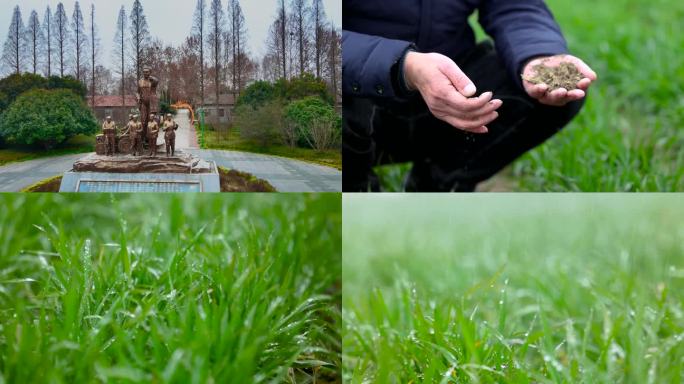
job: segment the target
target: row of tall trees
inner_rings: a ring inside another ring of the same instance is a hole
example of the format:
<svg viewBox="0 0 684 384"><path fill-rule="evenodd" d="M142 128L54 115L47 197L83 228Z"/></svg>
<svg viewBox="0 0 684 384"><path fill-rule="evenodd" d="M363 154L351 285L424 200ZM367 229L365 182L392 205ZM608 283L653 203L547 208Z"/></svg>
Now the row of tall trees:
<svg viewBox="0 0 684 384"><path fill-rule="evenodd" d="M96 67L93 63L96 58L97 40L94 18L95 14L95 7L91 4L90 21L90 28L87 27L80 4L76 0L70 21L63 3L59 3L54 14L48 5L41 24L37 11L33 10L28 19L28 23L24 25L20 7L16 6L13 11L11 23L3 51L3 60L5 65L13 73L31 72L35 74L43 74L48 77L57 73L61 76L72 75L81 82L87 79L88 60L90 56L90 65Z"/></svg>
<svg viewBox="0 0 684 384"><path fill-rule="evenodd" d="M249 53L247 22L239 0L197 0L192 28L189 35L181 45L176 47L152 38L141 0L134 0L129 14L123 5L117 15L112 60L104 65L99 62L100 45L95 17L95 6L91 4L89 20L85 20L80 4L76 1L70 18L62 2L58 4L55 13L48 5L41 21L37 12L32 11L25 26L19 6L15 7L3 53L4 70L14 73L28 72L62 76L71 75L88 87L90 94L120 94L123 103L126 94L131 94L144 66L149 65L161 80L162 96L169 100L183 99L204 105L207 93L215 99L225 93L239 94L248 84L257 79L273 81L282 78L288 79L308 72L325 80L333 94L337 94L341 69L340 32L327 21L322 0L278 0L278 11L271 28L264 57L256 59Z"/></svg>
<svg viewBox="0 0 684 384"><path fill-rule="evenodd" d="M333 94L337 95L339 90L339 77L341 73L341 35L338 29L328 21L322 0L288 0L278 0L278 9L276 18L271 25L267 42L268 52L262 60L262 69L263 77L270 80L300 76L306 73L311 73L327 82Z"/></svg>
<svg viewBox="0 0 684 384"><path fill-rule="evenodd" d="M218 100L223 89L228 89L237 94L244 88L245 84L256 76L256 65L249 56L247 49L247 29L245 17L239 0L227 0L225 11L221 0L210 0L209 7L206 0L197 0L191 35L186 42L187 47L198 54L198 62L206 65L200 65L200 103L205 104L205 72L210 72L212 76L212 86L215 100ZM209 53L208 61L205 55L205 47Z"/></svg>

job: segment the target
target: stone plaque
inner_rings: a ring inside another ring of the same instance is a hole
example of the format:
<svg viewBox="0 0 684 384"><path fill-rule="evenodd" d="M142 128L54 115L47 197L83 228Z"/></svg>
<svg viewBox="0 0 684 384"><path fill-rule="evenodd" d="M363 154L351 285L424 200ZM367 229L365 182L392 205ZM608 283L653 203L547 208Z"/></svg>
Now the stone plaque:
<svg viewBox="0 0 684 384"><path fill-rule="evenodd" d="M87 180L80 180L77 188L77 192L114 193L129 193L152 192L172 193L191 192L202 192L201 184L197 182L152 181L119 181Z"/></svg>

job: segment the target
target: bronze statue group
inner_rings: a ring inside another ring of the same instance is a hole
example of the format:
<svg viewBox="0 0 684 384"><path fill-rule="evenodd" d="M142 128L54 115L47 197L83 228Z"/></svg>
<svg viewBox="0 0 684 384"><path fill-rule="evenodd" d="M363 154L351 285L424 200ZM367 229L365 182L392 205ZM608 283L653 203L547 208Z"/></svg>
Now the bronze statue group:
<svg viewBox="0 0 684 384"><path fill-rule="evenodd" d="M131 114L125 130L117 141L116 124L111 120L111 116L107 116L102 126L106 156L114 156L118 140L121 152L129 152L134 156L143 156L143 142L146 138L150 156L157 156L157 140L160 128L164 131L167 156L175 156L175 132L178 128L177 124L172 118L172 114L167 114L164 121L160 121L155 112L158 108L158 101L156 97L156 90L159 80L151 75L150 67L144 67L143 76L138 82L138 89L136 95L141 116ZM121 145L127 143L124 137L128 137L129 145Z"/></svg>
<svg viewBox="0 0 684 384"><path fill-rule="evenodd" d="M167 156L174 156L175 152L175 132L178 128L178 124L173 119L170 113L165 116L164 120L160 122L155 114L151 113L147 122L147 133L145 131L143 122L139 121L139 116L133 114L129 115L129 121L126 126L120 137L128 137L130 141L130 145L129 152L134 156L143 156L143 140L147 138L147 143L149 150L149 156L157 156L157 141L160 129L164 131L164 136ZM116 153L117 133L116 123L112 121L111 116L107 116L102 126L105 148L105 155L112 156Z"/></svg>

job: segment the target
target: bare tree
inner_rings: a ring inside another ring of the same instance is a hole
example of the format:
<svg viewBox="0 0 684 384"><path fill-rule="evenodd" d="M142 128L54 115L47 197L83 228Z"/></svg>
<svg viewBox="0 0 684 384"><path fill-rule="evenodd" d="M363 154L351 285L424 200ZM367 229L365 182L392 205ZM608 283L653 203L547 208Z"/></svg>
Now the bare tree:
<svg viewBox="0 0 684 384"><path fill-rule="evenodd" d="M51 30L52 22L51 24L52 14L51 9L49 5L48 5L45 12L43 24L45 39L45 48L47 63L46 73L47 77L51 77L52 53L53 55L52 48Z"/></svg>
<svg viewBox="0 0 684 384"><path fill-rule="evenodd" d="M117 91L116 86L116 82L112 74L112 71L100 64L97 64L94 77L95 81L94 85L95 89L94 93L97 95L114 95Z"/></svg>
<svg viewBox="0 0 684 384"><path fill-rule="evenodd" d="M245 21L245 17L239 0L230 0L230 4L228 10L230 16L229 33L231 44L232 57L231 60L232 64L233 90L237 90L240 93L244 84L243 80L245 63L243 59L247 54L247 25Z"/></svg>
<svg viewBox="0 0 684 384"><path fill-rule="evenodd" d="M26 44L24 32L24 26L21 13L19 6L16 6L13 12L11 24L9 30L7 39L4 45L3 58L5 63L14 73L19 74L23 68L23 62Z"/></svg>
<svg viewBox="0 0 684 384"><path fill-rule="evenodd" d="M328 55L328 62L331 90L334 98L334 102L337 106L338 99L339 87L340 81L342 60L341 53L341 35L334 25L330 30L330 37Z"/></svg>
<svg viewBox="0 0 684 384"><path fill-rule="evenodd" d="M316 75L319 79L322 75L323 63L326 35L328 34L328 30L326 26L326 16L322 0L313 0L311 13L313 30L314 30L314 48Z"/></svg>
<svg viewBox="0 0 684 384"><path fill-rule="evenodd" d="M281 56L282 64L282 69L283 77L287 79L287 16L285 4L285 0L280 0L279 11L278 10L279 16L278 25L280 41L281 41L282 57Z"/></svg>
<svg viewBox="0 0 684 384"><path fill-rule="evenodd" d="M78 1L76 1L72 18L72 24L74 56L73 58L75 67L75 73L77 81L82 81L82 77L85 78L85 73L87 41L87 36L82 12Z"/></svg>
<svg viewBox="0 0 684 384"><path fill-rule="evenodd" d="M38 17L38 13L33 9L29 19L26 31L26 38L28 42L28 46L30 55L30 62L34 75L38 72L39 63L41 55L42 43L44 38Z"/></svg>
<svg viewBox="0 0 684 384"><path fill-rule="evenodd" d="M260 78L270 82L274 82L281 77L279 60L279 56L277 52L273 52L265 55L262 59L260 74Z"/></svg>
<svg viewBox="0 0 684 384"><path fill-rule="evenodd" d="M298 57L299 75L301 76L305 73L308 59L309 31L307 16L309 12L309 10L304 0L291 0L291 7L292 11L291 24L292 35L295 39L295 42L298 53Z"/></svg>
<svg viewBox="0 0 684 384"><path fill-rule="evenodd" d="M91 24L90 28L91 38L91 96L91 102L94 107L96 91L96 75L97 71L96 60L96 51L98 50L99 40L97 36L97 32L95 24L95 8L94 4L91 4Z"/></svg>
<svg viewBox="0 0 684 384"><path fill-rule="evenodd" d="M220 76L222 64L221 61L222 36L224 32L223 25L225 21L225 16L222 5L221 0L212 0L209 13L209 29L208 44L211 50L211 58L214 69L215 100L218 106L220 91Z"/></svg>
<svg viewBox="0 0 684 384"><path fill-rule="evenodd" d="M200 95L201 105L204 105L205 101L204 94L204 74L205 76L204 65L205 62L204 57L205 27L206 4L205 0L197 0L196 10L195 11L192 32L196 39L190 40L192 41L197 40L197 47L199 50L200 76Z"/></svg>
<svg viewBox="0 0 684 384"><path fill-rule="evenodd" d="M130 29L131 37L130 39L134 65L136 70L136 79L140 79L143 62L143 55L147 47L148 49L150 36L147 21L140 0L135 0L133 6L130 16Z"/></svg>
<svg viewBox="0 0 684 384"><path fill-rule="evenodd" d="M125 108L125 94L126 89L125 84L126 78L125 57L126 59L125 51L126 46L125 42L126 14L124 7L121 6L118 17L114 42L116 44L114 52L114 57L117 67L120 62L120 66L115 72L120 75L121 82L120 86L121 102L122 108Z"/></svg>
<svg viewBox="0 0 684 384"><path fill-rule="evenodd" d="M68 18L65 11L63 3L59 2L55 15L54 31L53 32L55 39L56 46L58 50L57 52L59 61L60 76L64 77L66 58L65 57L69 42Z"/></svg>
<svg viewBox="0 0 684 384"><path fill-rule="evenodd" d="M267 56L272 56L268 60L265 59L264 63L268 62L270 69L270 59L275 59L278 63L278 77L284 78L288 77L287 67L288 59L287 50L288 46L287 42L288 40L286 24L287 22L287 17L284 5L284 0L280 0L280 7L278 10L277 17L273 22L270 28L266 43L268 51ZM270 74L272 74L272 70L270 70Z"/></svg>

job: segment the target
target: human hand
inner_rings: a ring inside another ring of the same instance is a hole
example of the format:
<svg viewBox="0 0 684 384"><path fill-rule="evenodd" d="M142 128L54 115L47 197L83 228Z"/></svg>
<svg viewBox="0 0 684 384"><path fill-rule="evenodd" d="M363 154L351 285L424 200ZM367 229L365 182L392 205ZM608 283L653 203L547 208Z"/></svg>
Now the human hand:
<svg viewBox="0 0 684 384"><path fill-rule="evenodd" d="M563 106L570 102L584 98L588 89L592 83L597 80L597 74L585 63L579 58L569 55L557 55L546 57L538 57L528 62L523 69L523 86L528 95L542 104L553 106ZM564 62L570 63L575 66L583 77L576 85L576 89L568 90L564 88L560 88L549 92L549 86L546 84L534 84L525 79L531 79L535 74L534 67L540 64L550 67L555 67Z"/></svg>
<svg viewBox="0 0 684 384"><path fill-rule="evenodd" d="M407 87L412 90L418 90L421 94L432 114L437 118L444 121L458 129L474 133L487 133L489 129L485 126L498 118L497 109L502 105L502 101L497 99L492 100L493 92L486 92L478 97L473 97L477 90L472 82L451 59L443 55L435 53L421 53L410 51L404 59L404 72Z"/></svg>

